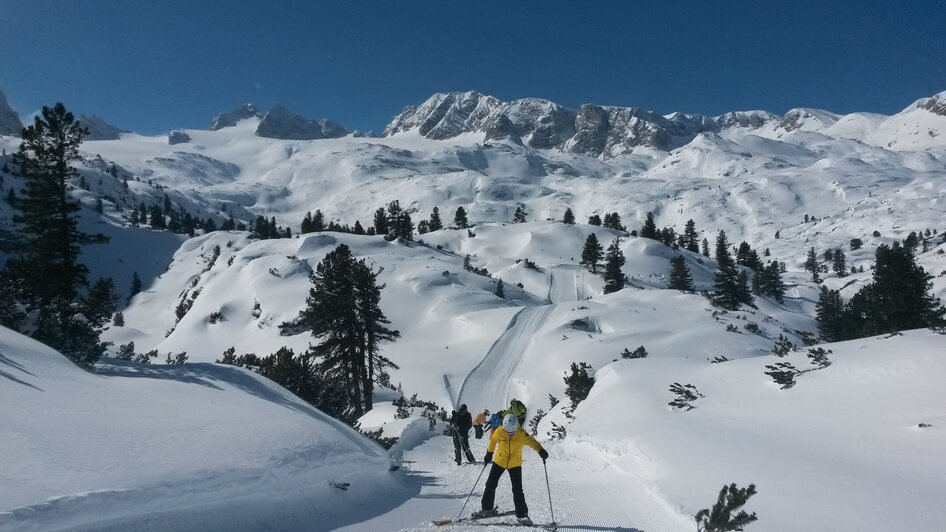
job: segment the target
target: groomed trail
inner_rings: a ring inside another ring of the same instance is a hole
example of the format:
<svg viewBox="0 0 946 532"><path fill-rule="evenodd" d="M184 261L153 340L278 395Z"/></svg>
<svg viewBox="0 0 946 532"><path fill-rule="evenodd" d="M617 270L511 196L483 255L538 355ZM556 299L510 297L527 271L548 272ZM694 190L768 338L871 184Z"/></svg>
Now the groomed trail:
<svg viewBox="0 0 946 532"><path fill-rule="evenodd" d="M692 519L671 507L654 489L638 476L620 469L611 456L592 442L570 438L562 442L551 442L539 437L552 454L547 464L554 515L559 530L645 532L677 532L694 528ZM453 460L453 446L451 437L438 435L403 453L408 476L420 484L420 493L397 508L366 521L340 529L349 531L386 530L416 531L441 529L455 531L524 530L512 524L516 519L503 517L437 527L430 522L434 519L456 518L472 488L473 492L463 512L464 517L479 509L486 474L477 480L484 468L482 462L457 466ZM457 397L457 405L466 404L473 413L483 408L498 409L508 403L510 386L523 353L551 313L555 305L524 308L513 317L508 328L493 345L483 360L464 380ZM530 448L524 451L523 484L530 515L536 525L550 524L552 519L542 462ZM574 301L578 295L576 273L570 269L555 269L550 283L549 300ZM497 490L496 505L501 511L514 509L508 477L504 475ZM478 440L470 436L471 449L477 460L482 460L488 444L486 437ZM646 459L624 448L620 463L646 464Z"/></svg>

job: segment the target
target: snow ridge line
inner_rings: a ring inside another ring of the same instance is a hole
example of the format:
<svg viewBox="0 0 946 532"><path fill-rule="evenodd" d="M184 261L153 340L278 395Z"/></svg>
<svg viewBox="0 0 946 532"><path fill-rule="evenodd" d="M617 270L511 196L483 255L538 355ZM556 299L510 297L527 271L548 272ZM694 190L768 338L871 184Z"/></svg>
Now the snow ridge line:
<svg viewBox="0 0 946 532"><path fill-rule="evenodd" d="M520 316L528 307L524 307L512 317L503 333L493 342L486 354L477 365L473 367L465 377L461 384L459 392L454 401L454 410L459 406L459 402L463 395L469 377L477 371L489 357L489 356L510 330L515 327ZM450 388L448 385L447 390L450 394ZM448 382L445 375L445 382ZM452 392L450 397L453 397Z"/></svg>

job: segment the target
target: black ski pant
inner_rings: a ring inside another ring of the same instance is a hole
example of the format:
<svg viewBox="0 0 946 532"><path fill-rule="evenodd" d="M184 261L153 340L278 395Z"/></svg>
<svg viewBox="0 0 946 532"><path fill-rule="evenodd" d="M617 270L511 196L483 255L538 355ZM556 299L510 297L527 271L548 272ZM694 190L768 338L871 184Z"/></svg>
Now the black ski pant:
<svg viewBox="0 0 946 532"><path fill-rule="evenodd" d="M475 463L475 458L469 447L469 439L468 434L464 434L457 430L453 430L453 440L455 451L455 460L459 465L461 462L461 451L464 453L470 463Z"/></svg>
<svg viewBox="0 0 946 532"><path fill-rule="evenodd" d="M495 493L499 480L504 471L508 471L511 483L516 516L520 518L528 515L528 508L525 499L522 487L522 466L506 469L494 463L493 464L486 482L485 489L482 499L481 506L483 510L488 510L494 508Z"/></svg>

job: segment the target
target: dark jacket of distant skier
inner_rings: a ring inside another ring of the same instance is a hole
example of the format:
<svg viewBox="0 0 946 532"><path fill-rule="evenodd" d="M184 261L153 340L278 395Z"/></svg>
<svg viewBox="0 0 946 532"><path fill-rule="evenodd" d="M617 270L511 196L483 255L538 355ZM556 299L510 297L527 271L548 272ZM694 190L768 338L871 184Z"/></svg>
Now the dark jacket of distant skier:
<svg viewBox="0 0 946 532"><path fill-rule="evenodd" d="M522 467L523 461L522 452L524 447L528 446L537 452L544 462L549 456L547 452L538 441L520 427L519 416L514 413L507 413L503 420L502 427L493 431L484 462L492 461L492 467L489 474L481 502L481 510L474 515L485 516L497 513L494 507L495 491L499 480L503 473L508 471L511 483L516 516L523 522L529 522L527 506L522 487Z"/></svg>
<svg viewBox="0 0 946 532"><path fill-rule="evenodd" d="M461 451L463 452L470 463L476 463L475 458L470 449L469 444L469 432L472 427L472 417L465 404L463 404L458 411L453 412L450 421L451 430L453 438L455 454L455 461L459 466L462 462L461 457Z"/></svg>

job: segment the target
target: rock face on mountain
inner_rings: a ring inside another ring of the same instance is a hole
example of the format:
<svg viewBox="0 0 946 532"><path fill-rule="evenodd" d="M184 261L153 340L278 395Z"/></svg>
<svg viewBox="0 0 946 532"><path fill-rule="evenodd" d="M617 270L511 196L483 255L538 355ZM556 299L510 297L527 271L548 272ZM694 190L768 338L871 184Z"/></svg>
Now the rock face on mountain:
<svg viewBox="0 0 946 532"><path fill-rule="evenodd" d="M20 136L22 133L23 126L17 114L8 104L4 94L0 91L0 135Z"/></svg>
<svg viewBox="0 0 946 532"><path fill-rule="evenodd" d="M280 104L276 104L265 114L256 130L256 135L261 137L288 140L308 140L328 138L338 138L347 135L348 131L340 125L329 120L309 120L293 113Z"/></svg>
<svg viewBox="0 0 946 532"><path fill-rule="evenodd" d="M174 130L169 133L168 138L168 144L173 145L191 142L191 138L184 130Z"/></svg>
<svg viewBox="0 0 946 532"><path fill-rule="evenodd" d="M920 107L932 113L942 116L946 116L946 90L933 96L926 100Z"/></svg>
<svg viewBox="0 0 946 532"><path fill-rule="evenodd" d="M260 117L256 107L251 103L244 103L230 112L217 114L212 121L210 128L212 132L227 127L235 126L238 121L249 118Z"/></svg>
<svg viewBox="0 0 946 532"><path fill-rule="evenodd" d="M80 115L78 122L89 130L89 134L84 137L85 140L95 141L98 140L118 140L121 133L129 133L130 131L116 127L107 122L103 119L95 115Z"/></svg>
<svg viewBox="0 0 946 532"><path fill-rule="evenodd" d="M701 133L736 127L754 129L770 122L776 124L782 118L762 111L736 112L717 117L677 113L665 117L639 108L583 104L577 111L543 99L529 98L505 102L477 92L435 94L419 106L408 106L390 123L383 133L387 136L408 131L415 131L425 137L437 140L449 139L465 133L485 133L484 141L506 140L538 149L555 149L605 158L616 157L642 147L670 150L685 144Z"/></svg>

